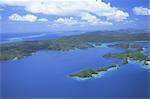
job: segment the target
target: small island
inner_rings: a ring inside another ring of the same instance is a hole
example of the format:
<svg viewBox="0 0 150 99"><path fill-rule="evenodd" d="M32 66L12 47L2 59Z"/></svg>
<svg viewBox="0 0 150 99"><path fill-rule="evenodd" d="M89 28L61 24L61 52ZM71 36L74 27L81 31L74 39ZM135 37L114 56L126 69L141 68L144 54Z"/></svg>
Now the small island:
<svg viewBox="0 0 150 99"><path fill-rule="evenodd" d="M69 74L70 77L85 78L90 78L95 76L93 75L98 75L99 72L103 72L109 70L109 69L118 67L118 65L116 64L111 64L113 65L105 66L95 69L90 68L86 68L82 70L80 70L80 71L73 74Z"/></svg>

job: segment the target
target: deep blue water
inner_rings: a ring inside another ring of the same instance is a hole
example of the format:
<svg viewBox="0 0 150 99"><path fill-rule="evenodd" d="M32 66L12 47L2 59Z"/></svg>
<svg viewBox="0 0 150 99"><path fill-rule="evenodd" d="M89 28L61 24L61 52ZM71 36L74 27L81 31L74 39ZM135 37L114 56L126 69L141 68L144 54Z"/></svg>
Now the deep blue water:
<svg viewBox="0 0 150 99"><path fill-rule="evenodd" d="M107 59L102 57L105 53L110 52L114 53L124 51L121 49L111 48L106 46L97 47L86 49L81 49L83 50L78 49L64 52L62 51L40 51L35 53L31 56L18 60L1 62L2 76L2 98L31 97L51 97L52 99L58 97L64 98L69 97L77 97L81 98L84 97L116 98L116 97L121 98L137 98L148 99L149 95L149 78L150 80L149 70L142 68L141 64L134 62L122 66L118 70L109 71L99 78L89 79L83 81L68 77L68 74L76 72L81 69L89 67L93 68L97 68L103 66L115 63L119 63L120 61L116 59ZM147 45L149 43L141 43ZM150 53L147 50L146 53Z"/></svg>

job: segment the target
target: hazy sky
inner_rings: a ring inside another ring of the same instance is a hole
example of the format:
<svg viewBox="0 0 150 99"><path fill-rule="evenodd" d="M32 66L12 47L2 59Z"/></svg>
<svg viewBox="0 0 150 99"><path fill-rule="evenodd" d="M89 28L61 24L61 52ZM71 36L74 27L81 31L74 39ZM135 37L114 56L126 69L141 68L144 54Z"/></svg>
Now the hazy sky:
<svg viewBox="0 0 150 99"><path fill-rule="evenodd" d="M70 30L68 31L75 30L105 30L127 28L148 28L148 18L150 18L150 13L149 4L148 0L97 0L99 1L93 0L0 0L0 15L1 29L1 33L12 32L30 32L55 31Z"/></svg>

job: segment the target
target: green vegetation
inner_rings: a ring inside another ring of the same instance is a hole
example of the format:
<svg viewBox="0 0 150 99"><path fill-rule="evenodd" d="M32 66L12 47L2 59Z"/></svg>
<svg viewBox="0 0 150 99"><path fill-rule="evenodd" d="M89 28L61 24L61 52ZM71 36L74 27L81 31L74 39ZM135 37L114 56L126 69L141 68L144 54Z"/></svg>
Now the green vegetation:
<svg viewBox="0 0 150 99"><path fill-rule="evenodd" d="M96 69L95 70L90 68L86 68L82 70L79 71L79 72L72 74L68 75L71 77L73 77L86 78L93 77L93 74L98 74L99 72L106 71L111 68L117 67L117 65L115 64L111 64L113 65L101 67Z"/></svg>
<svg viewBox="0 0 150 99"><path fill-rule="evenodd" d="M132 48L134 48L140 51L144 51L143 50L144 47L141 45L137 44L133 44L129 46Z"/></svg>
<svg viewBox="0 0 150 99"><path fill-rule="evenodd" d="M122 59L122 64L128 64L128 58L126 57Z"/></svg>
<svg viewBox="0 0 150 99"><path fill-rule="evenodd" d="M113 65L101 67L96 69L95 71L97 72L106 71L111 68L117 67L117 64L111 64Z"/></svg>
<svg viewBox="0 0 150 99"><path fill-rule="evenodd" d="M19 59L25 56L29 56L33 53L37 51L44 50L59 50L68 51L68 50L77 48L82 49L87 48L94 47L92 43L91 45L90 43L107 42L124 41L138 41L149 40L149 35L148 33L138 34L134 34L120 33L116 33L113 31L106 31L102 32L88 33L84 34L71 36L67 36L55 39L47 40L43 40L27 41L14 43L0 44L0 49L1 51L0 56L0 60L11 60L15 58Z"/></svg>
<svg viewBox="0 0 150 99"><path fill-rule="evenodd" d="M53 40L52 40L47 40L49 41L30 41L15 43L3 44L2 43L0 47L1 51L0 56L0 60L11 60L17 57L19 59L25 56L29 56L33 53L37 51L44 50L61 50L65 51L76 48L83 49L93 47L93 45L88 43L74 42L74 43L70 41Z"/></svg>
<svg viewBox="0 0 150 99"><path fill-rule="evenodd" d="M96 74L98 73L94 70L90 68L86 68L84 69L79 71L79 72L72 74L68 75L71 77L76 77L85 78L92 77L92 74Z"/></svg>
<svg viewBox="0 0 150 99"><path fill-rule="evenodd" d="M110 47L122 48L129 49L127 48L132 48L136 49L140 51L142 51L144 47L142 45L136 44L129 44L121 43L123 44L119 44L107 45Z"/></svg>
<svg viewBox="0 0 150 99"><path fill-rule="evenodd" d="M115 54L109 53L105 54L104 57L110 58L108 57L112 58L116 58L122 60L123 65L124 64L127 64L128 62L128 60L126 59L130 58L137 61L145 61L150 59L150 57L146 56L145 54L138 50L126 50L126 51L119 53L113 53Z"/></svg>

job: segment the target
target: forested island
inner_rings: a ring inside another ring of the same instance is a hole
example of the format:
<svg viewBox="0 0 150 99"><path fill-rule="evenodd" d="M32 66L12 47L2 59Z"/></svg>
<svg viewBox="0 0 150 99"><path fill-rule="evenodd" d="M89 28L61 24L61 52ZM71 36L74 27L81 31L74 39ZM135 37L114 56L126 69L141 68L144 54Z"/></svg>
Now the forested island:
<svg viewBox="0 0 150 99"><path fill-rule="evenodd" d="M6 60L19 59L24 57L25 56L29 56L33 53L37 51L44 50L57 50L68 51L68 50L77 48L82 49L87 48L94 47L92 43L103 42L109 42L126 41L148 41L149 39L149 34L148 32L146 33L133 34L125 33L110 31L106 31L104 32L97 32L81 34L81 35L66 36L55 39L46 40L42 40L26 41L22 42L10 43L0 44L0 49L1 51L0 56L0 60Z"/></svg>
<svg viewBox="0 0 150 99"><path fill-rule="evenodd" d="M116 64L111 64L113 65L105 66L95 69L90 68L86 68L82 70L80 70L80 71L73 74L68 75L71 77L85 78L90 78L95 76L93 75L98 75L99 72L103 72L108 70L112 68L118 67L118 65Z"/></svg>

